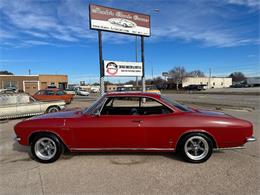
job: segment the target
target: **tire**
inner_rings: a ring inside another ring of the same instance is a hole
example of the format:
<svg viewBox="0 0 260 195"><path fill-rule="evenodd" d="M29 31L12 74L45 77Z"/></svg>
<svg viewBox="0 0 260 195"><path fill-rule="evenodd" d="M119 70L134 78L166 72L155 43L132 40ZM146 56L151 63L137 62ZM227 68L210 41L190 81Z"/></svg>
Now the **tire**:
<svg viewBox="0 0 260 195"><path fill-rule="evenodd" d="M183 158L187 161L193 163L200 163L204 162L208 160L212 154L213 150L213 143L211 139L207 136L205 134L199 133L193 133L186 135L180 142L178 145L178 148Z"/></svg>
<svg viewBox="0 0 260 195"><path fill-rule="evenodd" d="M53 106L49 107L46 111L46 113L51 113L60 111L60 108L57 106Z"/></svg>
<svg viewBox="0 0 260 195"><path fill-rule="evenodd" d="M39 162L44 163L51 163L55 161L60 157L64 150L62 143L60 141L55 135L51 134L42 134L40 135L35 137L31 144L31 153L33 157L33 159Z"/></svg>

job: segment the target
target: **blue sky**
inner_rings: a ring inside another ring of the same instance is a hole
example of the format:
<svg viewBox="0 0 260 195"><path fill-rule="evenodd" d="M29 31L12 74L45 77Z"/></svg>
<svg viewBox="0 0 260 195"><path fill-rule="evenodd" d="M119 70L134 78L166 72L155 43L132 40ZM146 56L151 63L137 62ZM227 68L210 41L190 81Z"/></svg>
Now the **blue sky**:
<svg viewBox="0 0 260 195"><path fill-rule="evenodd" d="M93 82L98 80L99 70L97 32L89 29L88 20L88 3L92 3L149 14L151 15L151 26L152 36L145 39L145 53L146 77L151 77L153 71L153 76L160 76L162 72L167 71L178 65L184 66L188 72L197 68L208 74L211 67L213 76L225 76L234 71L242 71L248 76L260 76L260 44L259 27L260 0L173 0L168 1L162 0L118 0L97 1L75 0L22 0L18 1L0 0L0 70L7 70L17 74L27 74L30 68L33 74L68 74L70 82L78 82L82 80ZM103 45L104 59L127 61L135 61L135 37L105 32ZM111 81L122 81L124 78L115 78ZM159 12L154 10L159 8Z"/></svg>

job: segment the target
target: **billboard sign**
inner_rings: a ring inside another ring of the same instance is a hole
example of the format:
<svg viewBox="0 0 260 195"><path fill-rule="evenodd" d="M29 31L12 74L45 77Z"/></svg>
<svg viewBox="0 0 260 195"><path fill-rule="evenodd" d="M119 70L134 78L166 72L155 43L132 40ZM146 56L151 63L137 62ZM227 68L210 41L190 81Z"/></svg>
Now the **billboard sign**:
<svg viewBox="0 0 260 195"><path fill-rule="evenodd" d="M142 63L140 62L131 62L113 61L104 61L104 76L130 76L128 77L135 76L142 76L143 74L142 67Z"/></svg>
<svg viewBox="0 0 260 195"><path fill-rule="evenodd" d="M127 11L111 8L98 5L90 4L89 7L89 13L90 29L101 30L122 33L136 35L146 36L150 36L150 16L145 14L138 13Z"/></svg>
<svg viewBox="0 0 260 195"><path fill-rule="evenodd" d="M170 74L167 72L162 72L162 76L168 76Z"/></svg>

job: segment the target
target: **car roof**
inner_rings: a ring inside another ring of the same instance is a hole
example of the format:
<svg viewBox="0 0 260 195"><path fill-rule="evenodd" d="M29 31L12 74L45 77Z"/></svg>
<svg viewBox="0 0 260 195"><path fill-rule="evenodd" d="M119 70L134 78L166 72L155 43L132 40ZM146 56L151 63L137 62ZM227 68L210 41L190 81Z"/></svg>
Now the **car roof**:
<svg viewBox="0 0 260 195"><path fill-rule="evenodd" d="M161 96L161 95L156 93L142 92L110 92L106 93L106 96L110 97L113 96L146 96L154 98L160 98Z"/></svg>

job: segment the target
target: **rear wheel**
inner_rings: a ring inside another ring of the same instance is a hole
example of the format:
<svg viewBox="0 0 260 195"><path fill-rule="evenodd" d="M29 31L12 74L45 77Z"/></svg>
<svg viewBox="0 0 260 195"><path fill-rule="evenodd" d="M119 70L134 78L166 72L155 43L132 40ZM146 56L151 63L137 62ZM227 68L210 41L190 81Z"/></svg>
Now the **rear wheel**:
<svg viewBox="0 0 260 195"><path fill-rule="evenodd" d="M56 161L60 156L63 150L63 148L62 144L56 136L51 134L46 134L42 135L36 136L31 145L31 152L35 160L42 163L50 163Z"/></svg>
<svg viewBox="0 0 260 195"><path fill-rule="evenodd" d="M57 106L51 106L53 107L49 107L46 112L49 113L57 112L61 109Z"/></svg>
<svg viewBox="0 0 260 195"><path fill-rule="evenodd" d="M179 149L183 157L189 162L196 163L200 163L204 162L208 160L212 154L213 148L213 143L211 139L207 136L203 134L199 133L191 133L193 134L189 134L186 136L181 140L179 145Z"/></svg>

